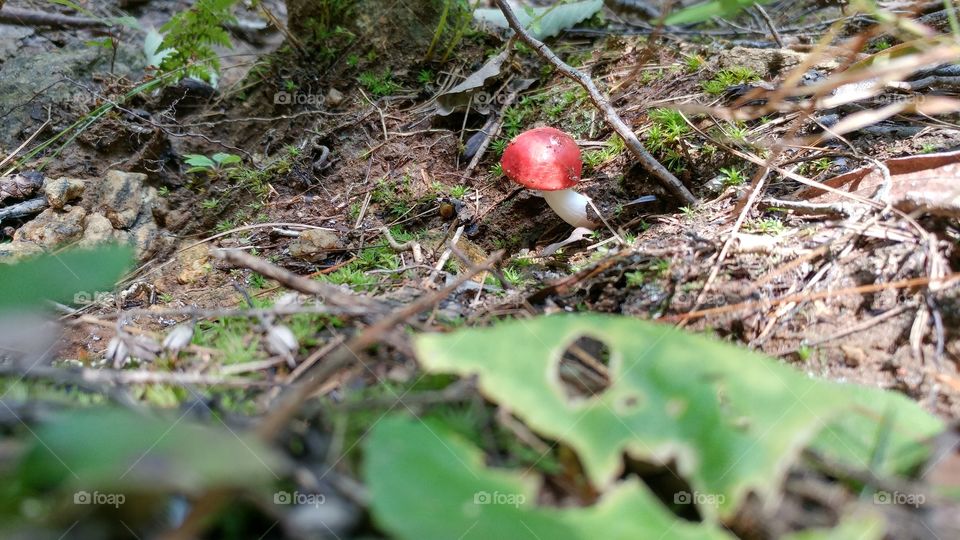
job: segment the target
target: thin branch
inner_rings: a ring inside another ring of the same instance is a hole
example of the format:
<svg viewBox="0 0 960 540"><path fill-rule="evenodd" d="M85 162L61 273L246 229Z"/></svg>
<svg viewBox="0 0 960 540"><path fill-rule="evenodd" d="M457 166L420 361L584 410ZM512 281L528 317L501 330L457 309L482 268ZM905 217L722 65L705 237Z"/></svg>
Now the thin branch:
<svg viewBox="0 0 960 540"><path fill-rule="evenodd" d="M302 293L320 296L328 303L339 308L347 309L361 315L368 315L371 311L378 312L384 310L382 305L368 298L347 293L337 286L313 280L300 276L260 258L239 250L214 250L213 256L232 265L250 269L291 289Z"/></svg>
<svg viewBox="0 0 960 540"><path fill-rule="evenodd" d="M276 408L272 409L260 424L258 432L261 437L267 440L274 439L310 396L335 373L355 361L364 350L378 342L396 326L419 313L434 306L474 276L482 272L491 270L504 254L502 250L495 253L486 260L461 274L447 286L431 294L424 295L408 305L394 311L367 328L332 353L326 361L303 379Z"/></svg>
<svg viewBox="0 0 960 540"><path fill-rule="evenodd" d="M533 37L525 30L506 0L496 0L496 4L500 8L511 27L523 42L536 51L545 60L554 66L565 76L580 84L588 93L592 102L604 115L606 121L611 127L625 142L627 147L644 168L655 177L669 190L686 205L693 206L699 201L683 184L648 152L632 130L621 118L606 98L602 95L589 76L565 63L558 57L542 42Z"/></svg>
<svg viewBox="0 0 960 540"><path fill-rule="evenodd" d="M0 11L0 22L7 24L23 26L47 26L57 28L97 28L110 26L109 21L85 17L65 15L57 13L30 10L8 6Z"/></svg>

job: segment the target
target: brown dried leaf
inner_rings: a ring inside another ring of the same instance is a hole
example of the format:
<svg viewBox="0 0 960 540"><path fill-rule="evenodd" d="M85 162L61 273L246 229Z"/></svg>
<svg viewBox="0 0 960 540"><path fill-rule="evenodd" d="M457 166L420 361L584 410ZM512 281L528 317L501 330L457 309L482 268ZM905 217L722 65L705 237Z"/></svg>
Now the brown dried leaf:
<svg viewBox="0 0 960 540"><path fill-rule="evenodd" d="M890 174L890 184L887 199L896 208L905 212L919 211L953 217L960 216L960 187L956 180L960 175L960 151L944 153L910 156L891 159L884 163ZM884 185L884 175L877 167L871 166L852 171L825 181L825 185L859 195L871 199ZM817 203L832 203L841 202L841 196L815 188L805 188L796 194L797 198Z"/></svg>
<svg viewBox="0 0 960 540"><path fill-rule="evenodd" d="M37 173L24 173L0 177L0 202L10 199L23 199L31 196L39 190L43 183L43 176Z"/></svg>

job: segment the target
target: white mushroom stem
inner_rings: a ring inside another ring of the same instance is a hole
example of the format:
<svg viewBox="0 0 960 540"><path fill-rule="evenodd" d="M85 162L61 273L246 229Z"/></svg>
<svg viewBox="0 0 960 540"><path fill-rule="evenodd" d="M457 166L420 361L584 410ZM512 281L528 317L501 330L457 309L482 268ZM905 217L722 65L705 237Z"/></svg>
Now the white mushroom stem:
<svg viewBox="0 0 960 540"><path fill-rule="evenodd" d="M597 224L588 219L587 208L589 201L588 197L579 193L572 189L563 189L565 190L543 191L540 192L550 207L566 222L575 227L583 227L593 229Z"/></svg>

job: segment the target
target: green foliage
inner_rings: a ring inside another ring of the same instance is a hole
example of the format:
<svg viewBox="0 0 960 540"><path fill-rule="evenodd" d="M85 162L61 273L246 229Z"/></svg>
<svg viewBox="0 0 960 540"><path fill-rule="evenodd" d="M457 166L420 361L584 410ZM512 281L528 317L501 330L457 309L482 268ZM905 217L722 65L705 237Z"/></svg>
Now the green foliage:
<svg viewBox="0 0 960 540"><path fill-rule="evenodd" d="M190 76L215 84L217 80L220 67L220 62L213 47L218 46L232 49L232 43L224 25L237 22L232 13L232 8L236 0L198 0L193 6L176 14L159 29L164 34L163 47L172 50L160 63L160 73L180 72L181 76Z"/></svg>
<svg viewBox="0 0 960 540"><path fill-rule="evenodd" d="M375 97L382 97L390 95L394 93L400 89L400 85L392 80L392 76L389 70L386 70L379 75L369 71L361 73L357 78L358 82Z"/></svg>
<svg viewBox="0 0 960 540"><path fill-rule="evenodd" d="M652 280L664 277L669 272L670 266L670 261L666 259L655 259L637 270L625 273L626 283L628 287L641 287Z"/></svg>
<svg viewBox="0 0 960 540"><path fill-rule="evenodd" d="M400 181L396 182L386 178L380 179L371 195L371 201L378 204L382 208L386 210L392 217L397 218L404 216L412 210L411 199L414 198L410 188L411 180L409 176L405 175Z"/></svg>
<svg viewBox="0 0 960 540"><path fill-rule="evenodd" d="M316 8L313 12L316 17L309 22L314 28L314 30L322 32L314 38L321 39L327 36L323 31L328 31L337 27L354 14L356 0L311 0L316 4Z"/></svg>
<svg viewBox="0 0 960 540"><path fill-rule="evenodd" d="M112 290L116 282L133 261L133 250L128 246L105 246L90 250L72 249L54 254L43 255L21 261L12 265L0 264L0 310L37 306L46 300L69 304L79 291L90 297L95 296L96 292Z"/></svg>
<svg viewBox="0 0 960 540"><path fill-rule="evenodd" d="M647 132L647 139L648 147L653 151L658 151L668 146L677 144L689 133L690 129L681 112L675 109L663 108L650 109L648 115L651 121L651 125Z"/></svg>
<svg viewBox="0 0 960 540"><path fill-rule="evenodd" d="M468 187L463 185L457 185L450 188L450 196L454 198L461 199L465 196L468 190Z"/></svg>
<svg viewBox="0 0 960 540"><path fill-rule="evenodd" d="M614 134L608 140L602 149L589 151L583 154L583 162L588 166L594 168L601 166L622 153L625 149L625 143L618 135Z"/></svg>
<svg viewBox="0 0 960 540"><path fill-rule="evenodd" d="M196 154L188 154L184 155L184 162L191 167L185 172L190 173L204 172L210 174L215 174L220 172L238 166L243 160L237 155L226 153L216 153L209 157L204 155Z"/></svg>
<svg viewBox="0 0 960 540"><path fill-rule="evenodd" d="M723 179L724 186L737 186L741 185L746 181L746 177L742 169L741 169L735 167L719 168L720 175Z"/></svg>
<svg viewBox="0 0 960 540"><path fill-rule="evenodd" d="M744 225L744 230L748 232L754 232L764 234L777 235L781 233L786 229L782 221L776 218L765 218L747 221Z"/></svg>
<svg viewBox="0 0 960 540"><path fill-rule="evenodd" d="M194 336L194 344L214 348L223 353L223 364L229 364L249 362L257 359L260 344L259 333L254 331L254 322L247 318L233 317L199 321Z"/></svg>
<svg viewBox="0 0 960 540"><path fill-rule="evenodd" d="M386 245L367 247L359 252L353 261L331 273L319 276L317 280L346 285L357 290L373 290L379 282L378 275L367 273L371 270L395 270L400 268L400 258L392 248ZM402 243L415 239L416 236L403 230L399 227L393 227L390 234L397 242ZM402 278L402 274L387 274L398 278Z"/></svg>
<svg viewBox="0 0 960 540"><path fill-rule="evenodd" d="M883 51L884 50L889 49L892 45L889 39L880 39L873 44L873 48L875 52Z"/></svg>
<svg viewBox="0 0 960 540"><path fill-rule="evenodd" d="M752 82L759 80L759 75L751 69L747 67L739 66L719 71L712 79L702 82L702 87L705 92L712 95L720 95L730 86Z"/></svg>
<svg viewBox="0 0 960 540"><path fill-rule="evenodd" d="M748 145L749 143L748 134L749 130L747 126L741 123L732 123L725 126L726 127L721 126L721 129L724 134L730 141L743 145Z"/></svg>
<svg viewBox="0 0 960 540"><path fill-rule="evenodd" d="M442 63L446 62L453 51L458 47L469 28L473 19L471 7L468 0L442 0L442 12L428 49L425 54L424 60L429 61L433 59L434 55L438 50L443 37L447 36L445 50L438 60Z"/></svg>
<svg viewBox="0 0 960 540"><path fill-rule="evenodd" d="M287 469L281 458L261 442L248 435L235 433L220 424L196 425L181 416L146 415L119 409L97 408L62 414L38 429L16 473L26 490L58 488L65 497L74 497L75 491L92 492L96 491L120 493L128 497L138 493L162 492L197 493L204 489L219 487L264 487Z"/></svg>
<svg viewBox="0 0 960 540"><path fill-rule="evenodd" d="M625 317L588 315L544 317L482 329L465 329L452 334L423 334L414 341L418 360L426 371L477 377L479 389L490 400L510 410L534 432L574 449L591 483L612 495L623 486L617 483L624 452L641 461L660 463L675 459L678 469L695 492L714 495L712 502L698 506L707 523L733 515L750 491L764 499L774 496L788 469L808 447L831 459L857 469L868 467L875 475L905 474L929 455L928 440L943 429L943 423L902 395L870 388L813 379L791 367L714 339L682 333L673 328ZM558 375L560 351L583 335L601 341L610 349L609 387L598 394L581 398L569 398ZM642 511L660 504L644 501L635 510ZM476 491L487 490L481 479L473 485ZM440 490L450 487L436 481L429 488ZM501 486L504 492L517 493L516 487ZM375 492L378 479L370 477ZM422 451L429 436L420 441Z"/></svg>
<svg viewBox="0 0 960 540"><path fill-rule="evenodd" d="M684 61L684 66L687 72L693 73L700 70L705 65L705 61L701 55L695 54L685 56Z"/></svg>

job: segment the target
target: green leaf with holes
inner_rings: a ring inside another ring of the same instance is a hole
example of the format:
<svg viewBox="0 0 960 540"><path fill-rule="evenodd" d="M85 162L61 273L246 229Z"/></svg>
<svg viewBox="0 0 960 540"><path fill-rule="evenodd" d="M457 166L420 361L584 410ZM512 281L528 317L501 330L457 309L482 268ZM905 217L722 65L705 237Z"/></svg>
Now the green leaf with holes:
<svg viewBox="0 0 960 540"><path fill-rule="evenodd" d="M688 523L676 518L635 478L620 484L609 491L594 505L588 508L564 509L536 506L538 480L525 472L486 468L481 450L441 427L397 415L378 422L365 441L364 475L370 490L372 512L379 525L399 539L549 539L553 540L597 538L610 539L658 538L710 540L732 538L714 526Z"/></svg>
<svg viewBox="0 0 960 540"><path fill-rule="evenodd" d="M421 335L414 343L418 359L426 371L478 376L479 389L492 401L507 408L543 437L564 442L576 451L590 480L601 489L611 486L621 471L624 452L644 462L665 463L675 458L678 470L700 497L700 512L709 518L732 516L749 490L768 498L780 487L784 474L805 448L812 448L855 469L888 475L917 465L929 452L925 440L942 430L944 425L907 398L894 393L814 379L770 358L708 338L687 334L669 326L616 316L580 315L519 320L484 329L465 329L452 334ZM585 335L602 342L610 349L609 387L598 395L582 399L568 399L557 368L566 347Z"/></svg>

